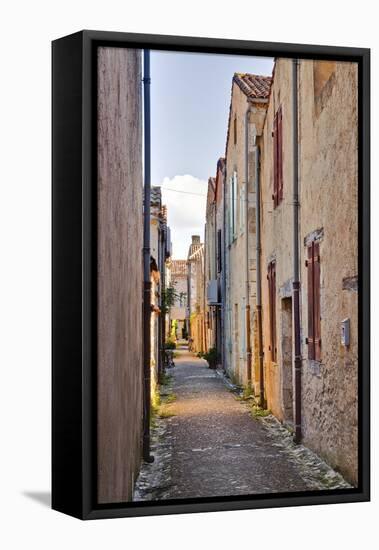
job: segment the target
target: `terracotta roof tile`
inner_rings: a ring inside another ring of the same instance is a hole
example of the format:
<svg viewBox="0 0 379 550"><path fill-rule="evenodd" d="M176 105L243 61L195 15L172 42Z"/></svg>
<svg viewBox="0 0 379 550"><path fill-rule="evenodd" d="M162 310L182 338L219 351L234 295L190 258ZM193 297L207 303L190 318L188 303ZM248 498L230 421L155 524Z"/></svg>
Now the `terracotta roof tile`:
<svg viewBox="0 0 379 550"><path fill-rule="evenodd" d="M172 276L186 276L187 274L187 260L172 260L171 265L171 272Z"/></svg>
<svg viewBox="0 0 379 550"><path fill-rule="evenodd" d="M251 98L262 99L266 99L269 97L272 79L270 76L255 75L247 73L244 74L240 73L235 73L233 77L233 82L235 82L247 97Z"/></svg>
<svg viewBox="0 0 379 550"><path fill-rule="evenodd" d="M225 151L225 160L227 155L227 150L230 130L232 110L233 89L235 83L238 86L248 99L269 99L271 87L273 81L273 77L260 75L255 75L248 73L234 73L232 81L231 94L227 131Z"/></svg>

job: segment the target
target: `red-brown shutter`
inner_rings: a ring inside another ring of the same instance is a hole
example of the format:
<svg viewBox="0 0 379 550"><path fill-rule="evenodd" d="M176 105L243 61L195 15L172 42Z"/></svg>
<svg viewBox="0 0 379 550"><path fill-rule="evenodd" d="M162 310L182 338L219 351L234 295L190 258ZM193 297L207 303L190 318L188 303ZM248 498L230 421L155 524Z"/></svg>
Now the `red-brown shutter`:
<svg viewBox="0 0 379 550"><path fill-rule="evenodd" d="M273 195L274 209L278 204L278 123L277 112L274 118L273 141L273 147L274 167L273 190Z"/></svg>
<svg viewBox="0 0 379 550"><path fill-rule="evenodd" d="M278 203L282 202L283 196L283 150L282 127L282 110L280 106L277 115L277 132L278 136L277 140L278 154L277 153L278 161L278 169L277 167L278 175Z"/></svg>
<svg viewBox="0 0 379 550"><path fill-rule="evenodd" d="M277 354L276 341L276 266L275 262L272 262L272 286L273 318L273 337L272 335L273 343L272 347L273 351L273 361L276 361Z"/></svg>
<svg viewBox="0 0 379 550"><path fill-rule="evenodd" d="M320 247L319 243L313 243L313 282L314 290L313 294L314 298L314 318L313 322L314 328L314 359L320 362L321 358L321 338L320 295Z"/></svg>
<svg viewBox="0 0 379 550"><path fill-rule="evenodd" d="M315 359L314 340L314 302L313 279L313 242L307 249L308 254L307 265L308 293L308 359Z"/></svg>
<svg viewBox="0 0 379 550"><path fill-rule="evenodd" d="M276 307L275 303L276 297L276 269L275 262L271 262L268 266L268 273L267 277L268 281L269 305L269 313L270 335L270 344L271 360L276 361L277 350L276 345Z"/></svg>
<svg viewBox="0 0 379 550"><path fill-rule="evenodd" d="M308 258L307 262L308 272L308 358L314 360L321 361L321 327L320 304L320 244L313 242L308 248Z"/></svg>

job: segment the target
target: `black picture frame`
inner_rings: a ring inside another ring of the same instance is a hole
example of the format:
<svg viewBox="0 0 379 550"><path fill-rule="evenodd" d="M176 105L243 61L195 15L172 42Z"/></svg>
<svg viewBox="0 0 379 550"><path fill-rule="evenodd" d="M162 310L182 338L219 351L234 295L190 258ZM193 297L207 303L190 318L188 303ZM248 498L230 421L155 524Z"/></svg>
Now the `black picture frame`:
<svg viewBox="0 0 379 550"><path fill-rule="evenodd" d="M52 42L52 159L53 263L52 320L52 508L81 519L89 519L152 515L368 501L370 497L370 50L359 48L154 35L84 30ZM312 59L327 59L358 62L359 79L359 379L359 488L301 493L143 502L132 502L123 504L99 505L95 503L96 441L96 257L96 48L101 45L136 48L208 53Z"/></svg>

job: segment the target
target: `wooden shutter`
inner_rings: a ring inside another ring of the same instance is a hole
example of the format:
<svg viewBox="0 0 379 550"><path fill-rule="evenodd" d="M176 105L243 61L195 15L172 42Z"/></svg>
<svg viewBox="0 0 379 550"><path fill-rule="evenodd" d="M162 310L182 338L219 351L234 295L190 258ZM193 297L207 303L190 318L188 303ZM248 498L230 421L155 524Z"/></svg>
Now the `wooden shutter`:
<svg viewBox="0 0 379 550"><path fill-rule="evenodd" d="M315 358L314 341L314 326L313 322L314 318L314 303L313 280L313 242L308 248L307 252L308 258L306 264L307 268L308 288L308 340L307 338L308 346L308 358L313 360Z"/></svg>
<svg viewBox="0 0 379 550"><path fill-rule="evenodd" d="M217 232L217 270L219 274L222 270L222 233L220 228Z"/></svg>
<svg viewBox="0 0 379 550"><path fill-rule="evenodd" d="M238 172L234 171L233 176L233 241L236 237L237 233L237 218L238 192L237 173Z"/></svg>
<svg viewBox="0 0 379 550"><path fill-rule="evenodd" d="M229 179L229 243L230 245L233 241L233 217L234 213L233 194L233 177L232 175Z"/></svg>
<svg viewBox="0 0 379 550"><path fill-rule="evenodd" d="M277 157L278 158L277 162L278 166L277 165L278 177L278 205L283 199L283 150L282 127L282 111L281 106L277 113L277 146L278 150Z"/></svg>
<svg viewBox="0 0 379 550"><path fill-rule="evenodd" d="M313 296L314 304L314 346L315 360L320 361L321 359L321 332L320 299L320 260L319 243L313 243L313 276L314 292Z"/></svg>
<svg viewBox="0 0 379 550"><path fill-rule="evenodd" d="M273 194L272 199L273 197L274 209L278 204L278 148L277 144L278 138L278 124L277 113L274 118L273 141L273 153L274 167L273 190Z"/></svg>
<svg viewBox="0 0 379 550"><path fill-rule="evenodd" d="M270 334L270 344L271 360L275 362L277 353L276 342L276 266L275 262L271 262L268 267L268 273L267 277L268 281L269 303L269 312Z"/></svg>
<svg viewBox="0 0 379 550"><path fill-rule="evenodd" d="M283 149L282 126L282 109L280 107L274 117L273 142L274 170L273 196L274 208L276 208L283 199Z"/></svg>
<svg viewBox="0 0 379 550"><path fill-rule="evenodd" d="M276 343L276 266L275 262L272 262L272 299L273 307L272 305L273 315L273 344L272 348L273 350L272 355L273 361L276 361L277 354Z"/></svg>
<svg viewBox="0 0 379 550"><path fill-rule="evenodd" d="M307 269L308 279L308 357L310 359L320 361L321 359L321 338L320 305L320 254L319 243L312 242L308 249Z"/></svg>

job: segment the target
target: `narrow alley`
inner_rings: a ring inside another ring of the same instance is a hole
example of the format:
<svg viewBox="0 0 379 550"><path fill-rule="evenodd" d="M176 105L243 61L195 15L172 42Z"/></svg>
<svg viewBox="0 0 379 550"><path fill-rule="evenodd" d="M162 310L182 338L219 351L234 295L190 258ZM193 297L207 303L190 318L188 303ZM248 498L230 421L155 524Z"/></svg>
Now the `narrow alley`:
<svg viewBox="0 0 379 550"><path fill-rule="evenodd" d="M250 399L245 400L219 370L210 370L206 361L189 352L186 346L180 345L175 353L175 366L169 369L166 382L161 388L161 403L152 427L152 450L155 460L153 464L143 464L133 497L135 501L177 498L197 498L202 497L303 491L350 487L342 478L307 448L292 444L292 435L271 415L264 417L254 417Z"/></svg>

